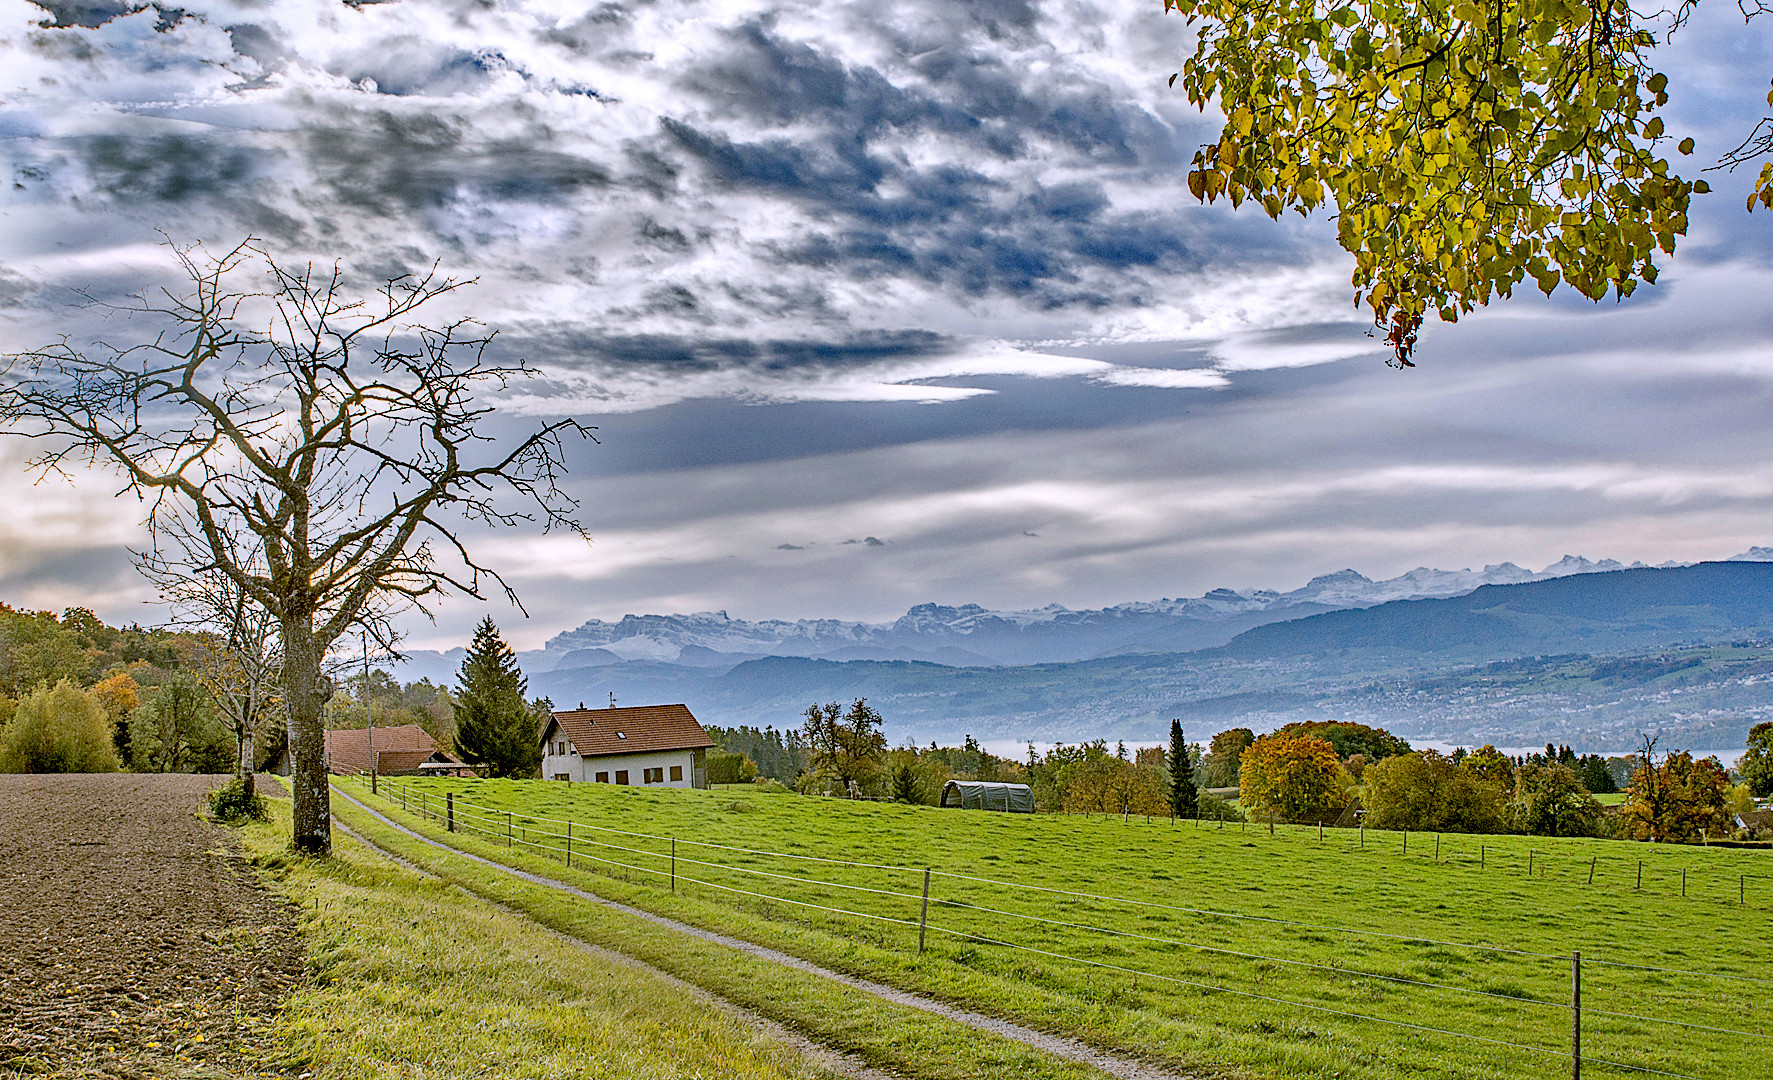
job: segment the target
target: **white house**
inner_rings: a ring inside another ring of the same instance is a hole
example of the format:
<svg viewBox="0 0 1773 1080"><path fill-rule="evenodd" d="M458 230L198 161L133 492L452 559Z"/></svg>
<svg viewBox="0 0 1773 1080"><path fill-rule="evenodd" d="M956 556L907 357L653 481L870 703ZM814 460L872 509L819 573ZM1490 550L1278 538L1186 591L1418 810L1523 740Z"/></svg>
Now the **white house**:
<svg viewBox="0 0 1773 1080"><path fill-rule="evenodd" d="M549 780L607 783L630 786L707 787L705 752L714 743L684 704L576 710L553 713L542 734L543 753L542 776Z"/></svg>

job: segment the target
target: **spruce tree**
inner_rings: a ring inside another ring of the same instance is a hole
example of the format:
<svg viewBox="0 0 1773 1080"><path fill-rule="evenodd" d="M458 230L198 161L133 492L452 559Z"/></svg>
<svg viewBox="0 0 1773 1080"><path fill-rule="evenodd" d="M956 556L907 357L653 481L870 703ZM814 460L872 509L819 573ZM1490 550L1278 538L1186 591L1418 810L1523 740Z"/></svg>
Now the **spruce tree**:
<svg viewBox="0 0 1773 1080"><path fill-rule="evenodd" d="M1193 774L1193 759L1185 740L1183 730L1178 719L1172 719L1168 760L1170 768L1172 808L1177 817L1191 817L1196 814L1198 806L1198 794Z"/></svg>
<svg viewBox="0 0 1773 1080"><path fill-rule="evenodd" d="M477 769L482 776L502 778L534 778L541 763L540 726L537 711L524 701L527 685L510 647L504 642L489 615L477 626L470 648L460 667L454 713L456 726L455 749L463 761Z"/></svg>

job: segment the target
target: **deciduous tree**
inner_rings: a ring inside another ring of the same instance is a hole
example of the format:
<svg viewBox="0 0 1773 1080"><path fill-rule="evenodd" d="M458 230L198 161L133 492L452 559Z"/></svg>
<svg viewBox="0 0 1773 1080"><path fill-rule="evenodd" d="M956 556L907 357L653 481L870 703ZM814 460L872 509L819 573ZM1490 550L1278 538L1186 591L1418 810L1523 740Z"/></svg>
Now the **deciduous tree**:
<svg viewBox="0 0 1773 1080"><path fill-rule="evenodd" d="M1362 800L1368 823L1379 828L1453 832L1484 833L1499 831L1502 825L1501 812L1506 793L1500 785L1458 765L1432 749L1387 758L1365 767Z"/></svg>
<svg viewBox="0 0 1773 1080"><path fill-rule="evenodd" d="M225 767L228 759L227 734L218 715L214 699L194 673L186 670L176 672L162 684L152 687L133 714L131 724L135 767L140 770L158 772L213 771Z"/></svg>
<svg viewBox="0 0 1773 1080"><path fill-rule="evenodd" d="M190 288L103 306L143 327L135 344L62 342L11 357L0 387L0 420L14 433L42 440L33 466L46 473L89 467L114 469L147 504L147 522L161 541L194 536L198 550L178 553L185 561L225 576L277 621L292 773L294 847L325 854L331 840L321 712L331 689L321 670L329 651L348 629L365 625L389 647L384 628L365 614L390 598L420 605L452 589L478 597L486 584L504 581L470 556L460 534L465 520L510 527L528 519L582 533L556 483L562 467L562 436L589 433L573 420L554 421L511 445L495 447L483 428L491 408L476 396L532 374L526 366L493 357L490 336L465 317L427 326L421 312L464 284L432 274L398 277L364 296L357 293L342 267L285 266L251 239L214 260L194 248L174 248ZM494 498L501 488L527 503L528 513L503 508Z"/></svg>
<svg viewBox="0 0 1773 1080"><path fill-rule="evenodd" d="M1594 836L1598 830L1602 808L1582 783L1577 773L1566 764L1554 763L1524 765L1516 772L1515 785L1508 807L1511 825L1515 831L1530 835L1551 836Z"/></svg>
<svg viewBox="0 0 1773 1080"><path fill-rule="evenodd" d="M1241 755L1256 740L1253 731L1248 728L1234 728L1215 734L1209 743L1208 751L1201 761L1202 784L1207 787L1230 787L1238 785Z"/></svg>
<svg viewBox="0 0 1773 1080"><path fill-rule="evenodd" d="M814 772L835 780L847 791L852 783L860 785L872 780L879 773L886 743L882 728L884 719L861 698L856 698L846 712L838 702L809 705L801 732L809 751L811 768Z"/></svg>
<svg viewBox="0 0 1773 1080"><path fill-rule="evenodd" d="M1656 738L1645 737L1638 766L1627 790L1627 799L1622 811L1630 837L1660 842L1694 842L1705 836L1721 836L1728 833L1730 785L1726 772L1714 758L1695 760L1687 751L1658 756L1655 751Z"/></svg>
<svg viewBox="0 0 1773 1080"><path fill-rule="evenodd" d="M1773 720L1754 725L1749 731L1747 738L1747 750L1738 764L1739 773L1754 795L1761 797L1773 795Z"/></svg>
<svg viewBox="0 0 1773 1080"><path fill-rule="evenodd" d="M1240 756L1240 805L1259 820L1278 821L1334 820L1347 806L1350 780L1330 742L1310 735L1275 735L1260 737Z"/></svg>
<svg viewBox="0 0 1773 1080"><path fill-rule="evenodd" d="M1597 0L1576 4L1505 0L1482 6L1467 0L1164 0L1197 29L1196 50L1172 79L1197 106L1216 104L1226 118L1214 141L1197 152L1188 182L1200 200L1253 201L1271 216L1326 207L1334 214L1339 243L1356 258L1352 285L1386 333L1396 364L1408 365L1425 314L1452 321L1529 279L1547 294L1563 283L1592 299L1629 296L1639 281L1655 282L1658 255L1671 253L1687 227L1690 199L1709 190L1707 182L1682 179L1666 156L1668 79L1652 67L1653 53L1692 7L1646 18L1627 0ZM1773 122L1764 121L1725 163L1749 162L1773 148ZM1773 205L1773 168L1765 165L1748 206ZM1694 149L1689 137L1675 144L1680 155Z"/></svg>

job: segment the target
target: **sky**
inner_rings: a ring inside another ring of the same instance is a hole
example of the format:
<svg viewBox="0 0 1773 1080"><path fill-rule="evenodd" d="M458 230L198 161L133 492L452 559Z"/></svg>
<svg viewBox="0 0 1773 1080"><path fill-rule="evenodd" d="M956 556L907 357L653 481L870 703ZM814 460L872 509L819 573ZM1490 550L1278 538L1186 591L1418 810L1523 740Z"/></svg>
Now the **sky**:
<svg viewBox="0 0 1773 1080"><path fill-rule="evenodd" d="M174 282L167 240L225 248L252 234L287 262L338 263L357 284L430 267L477 282L453 302L497 331L501 355L528 359L540 376L495 400L503 438L565 415L598 427L598 443L571 447L569 486L593 539L467 527L464 541L511 580L528 612L460 596L406 622L412 647L449 648L488 612L521 649L591 618L715 609L747 618L892 619L916 603L1089 607L1224 588L1288 588L1346 566L1380 578L1420 566L1545 565L1567 553L1651 562L1725 557L1773 539L1773 213L1743 213L1751 172L1718 173L1658 283L1623 304L1521 294L1452 326L1429 324L1412 371L1390 369L1354 301L1331 221L1199 205L1185 190L1188 159L1217 127L1166 84L1190 48L1186 26L1159 2L632 0L611 3L197 0L180 4L0 2L0 351L119 332L75 291L112 295ZM161 618L128 553L144 543L140 506L106 474L35 480L19 439L0 443L0 598L21 607L91 606L115 622ZM1734 146L1765 112L1773 30L1714 0L1657 55L1670 76L1672 133L1694 136L1701 166Z"/></svg>

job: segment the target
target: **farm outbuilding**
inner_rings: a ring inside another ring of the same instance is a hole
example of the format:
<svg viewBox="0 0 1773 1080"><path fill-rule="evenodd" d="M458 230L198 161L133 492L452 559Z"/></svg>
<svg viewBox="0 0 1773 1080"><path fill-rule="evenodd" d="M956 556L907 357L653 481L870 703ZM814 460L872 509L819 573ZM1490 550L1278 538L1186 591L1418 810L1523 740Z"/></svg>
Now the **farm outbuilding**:
<svg viewBox="0 0 1773 1080"><path fill-rule="evenodd" d="M941 807L955 807L1017 813L1034 813L1034 806L1031 787L1024 784L993 782L950 780L944 785L940 802Z"/></svg>

